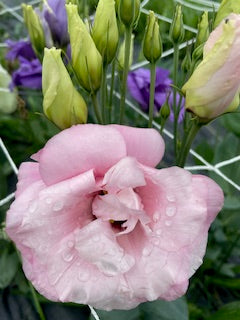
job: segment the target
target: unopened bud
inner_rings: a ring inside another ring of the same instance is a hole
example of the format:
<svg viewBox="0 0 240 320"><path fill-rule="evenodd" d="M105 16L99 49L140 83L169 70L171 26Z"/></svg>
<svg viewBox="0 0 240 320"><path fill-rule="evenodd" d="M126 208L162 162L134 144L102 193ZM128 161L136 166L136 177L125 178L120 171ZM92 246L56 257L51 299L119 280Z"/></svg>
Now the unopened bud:
<svg viewBox="0 0 240 320"><path fill-rule="evenodd" d="M118 44L119 36L116 16L114 0L100 0L98 4L94 21L92 32L92 36L96 46L98 50L101 54L103 58L104 63L108 64L112 61L115 56Z"/></svg>
<svg viewBox="0 0 240 320"><path fill-rule="evenodd" d="M140 12L140 0L118 0L118 15L122 23L127 27L134 27L136 24L138 20Z"/></svg>
<svg viewBox="0 0 240 320"><path fill-rule="evenodd" d="M9 114L15 111L17 107L17 90L15 89L11 91L9 88L11 81L11 77L5 69L0 65L0 112L1 112L5 114Z"/></svg>
<svg viewBox="0 0 240 320"><path fill-rule="evenodd" d="M125 39L120 46L118 54L118 58L117 58L119 66L120 69L124 69L125 53ZM132 34L131 39L130 51L129 64L129 69L132 64L133 60L133 56L134 42L134 34Z"/></svg>
<svg viewBox="0 0 240 320"><path fill-rule="evenodd" d="M68 18L68 28L70 37L70 41L72 53L72 62L73 68L76 74L79 81L83 88L92 93L99 89L101 83L102 65L102 59L101 55L98 51L93 40L90 35L84 23L78 14L78 10L76 5L68 4L66 7Z"/></svg>
<svg viewBox="0 0 240 320"><path fill-rule="evenodd" d="M160 115L161 119L163 119L165 121L169 118L170 114L170 108L168 100L169 100L169 95L168 95L165 102L164 103L161 107L160 111Z"/></svg>
<svg viewBox="0 0 240 320"><path fill-rule="evenodd" d="M85 102L80 93L76 90L66 69L61 57L61 50L54 48L48 49L46 48L44 52L42 75L43 101L43 109L46 116L61 129L65 129L75 124L87 123L87 107Z"/></svg>
<svg viewBox="0 0 240 320"><path fill-rule="evenodd" d="M149 13L147 26L146 29L145 36L143 42L143 53L146 59L151 63L156 63L157 60L161 57L162 51L162 44L159 30L159 26L158 21L153 11L150 11Z"/></svg>
<svg viewBox="0 0 240 320"><path fill-rule="evenodd" d="M174 17L170 28L170 38L173 43L177 44L183 41L185 32L184 30L183 19L182 9L181 5L177 5L175 11Z"/></svg>
<svg viewBox="0 0 240 320"><path fill-rule="evenodd" d="M40 58L42 57L45 45L45 38L43 28L41 23L39 17L31 5L22 4L23 14L24 21L28 30L29 35L32 45L33 48L37 56Z"/></svg>
<svg viewBox="0 0 240 320"><path fill-rule="evenodd" d="M209 36L209 26L208 15L208 11L204 12L198 25L198 31L195 44L195 48L196 48L200 45L206 42Z"/></svg>
<svg viewBox="0 0 240 320"><path fill-rule="evenodd" d="M181 67L184 72L188 72L191 68L192 61L191 60L191 53L189 45L186 50L186 53L184 59L183 59Z"/></svg>

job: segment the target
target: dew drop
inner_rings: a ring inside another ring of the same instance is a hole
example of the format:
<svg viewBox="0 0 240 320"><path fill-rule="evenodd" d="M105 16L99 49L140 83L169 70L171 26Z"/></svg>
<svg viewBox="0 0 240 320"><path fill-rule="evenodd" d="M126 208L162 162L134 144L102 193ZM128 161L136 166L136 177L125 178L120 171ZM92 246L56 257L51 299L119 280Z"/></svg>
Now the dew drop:
<svg viewBox="0 0 240 320"><path fill-rule="evenodd" d="M160 241L159 239L155 238L153 240L153 244L157 246L159 245Z"/></svg>
<svg viewBox="0 0 240 320"><path fill-rule="evenodd" d="M74 242L72 241L68 241L67 245L69 248L73 248L74 246Z"/></svg>
<svg viewBox="0 0 240 320"><path fill-rule="evenodd" d="M98 242L100 239L98 235L95 235L92 239L94 242Z"/></svg>
<svg viewBox="0 0 240 320"><path fill-rule="evenodd" d="M53 211L56 211L54 212L60 211L63 207L63 203L61 202L56 202L53 207Z"/></svg>
<svg viewBox="0 0 240 320"><path fill-rule="evenodd" d="M145 247L142 252L142 255L146 257L147 256L149 256L152 250L152 247L148 246L150 247Z"/></svg>
<svg viewBox="0 0 240 320"><path fill-rule="evenodd" d="M162 230L161 229L157 229L159 230L156 230L156 233L159 237L162 233Z"/></svg>
<svg viewBox="0 0 240 320"><path fill-rule="evenodd" d="M63 250L62 256L64 260L64 261L69 262L73 260L74 255L72 251L68 249L64 251Z"/></svg>
<svg viewBox="0 0 240 320"><path fill-rule="evenodd" d="M165 223L165 225L169 227L170 225L171 227L172 221L170 220L166 220Z"/></svg>
<svg viewBox="0 0 240 320"><path fill-rule="evenodd" d="M174 216L176 212L176 207L174 206L168 206L166 209L166 215L170 217Z"/></svg>
<svg viewBox="0 0 240 320"><path fill-rule="evenodd" d="M81 281L85 282L88 281L88 280L90 276L89 272L87 271L80 271L78 275L78 279Z"/></svg>
<svg viewBox="0 0 240 320"><path fill-rule="evenodd" d="M170 202L174 202L176 200L174 195L170 194L167 195L167 200Z"/></svg>
<svg viewBox="0 0 240 320"><path fill-rule="evenodd" d="M157 212L155 212L153 216L153 221L156 222L159 220L159 213Z"/></svg>
<svg viewBox="0 0 240 320"><path fill-rule="evenodd" d="M52 203L52 199L49 197L48 196L45 200L47 204L51 204Z"/></svg>
<svg viewBox="0 0 240 320"><path fill-rule="evenodd" d="M29 211L30 213L34 213L36 211L37 207L37 202L35 201L31 203L29 207Z"/></svg>

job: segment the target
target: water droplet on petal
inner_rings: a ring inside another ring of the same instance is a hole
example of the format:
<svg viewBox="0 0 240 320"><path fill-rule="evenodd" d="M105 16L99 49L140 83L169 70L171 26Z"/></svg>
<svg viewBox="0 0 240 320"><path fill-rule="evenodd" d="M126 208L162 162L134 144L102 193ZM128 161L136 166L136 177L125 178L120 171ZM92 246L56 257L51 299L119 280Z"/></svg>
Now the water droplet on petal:
<svg viewBox="0 0 240 320"><path fill-rule="evenodd" d="M156 229L156 233L159 237L162 233L162 229L158 229L157 231Z"/></svg>
<svg viewBox="0 0 240 320"><path fill-rule="evenodd" d="M100 239L101 238L97 235L96 235L91 239L95 242L98 242Z"/></svg>
<svg viewBox="0 0 240 320"><path fill-rule="evenodd" d="M34 213L36 211L37 207L37 202L35 201L31 203L29 207L29 211L30 213Z"/></svg>
<svg viewBox="0 0 240 320"><path fill-rule="evenodd" d="M154 238L153 240L153 244L157 246L159 245L160 241L158 238Z"/></svg>
<svg viewBox="0 0 240 320"><path fill-rule="evenodd" d="M149 246L150 247L145 247L142 252L142 255L146 257L147 256L149 256L152 250L153 249Z"/></svg>
<svg viewBox="0 0 240 320"><path fill-rule="evenodd" d="M64 250L62 254L63 259L65 260L63 261L69 262L73 260L74 255L72 250L66 249L68 250Z"/></svg>
<svg viewBox="0 0 240 320"><path fill-rule="evenodd" d="M153 216L153 221L156 222L159 220L159 213L157 212L155 212Z"/></svg>
<svg viewBox="0 0 240 320"><path fill-rule="evenodd" d="M51 204L52 202L52 198L48 197L45 199L45 200L47 204Z"/></svg>
<svg viewBox="0 0 240 320"><path fill-rule="evenodd" d="M74 246L74 242L72 241L68 241L67 245L69 248L73 248Z"/></svg>
<svg viewBox="0 0 240 320"><path fill-rule="evenodd" d="M90 275L88 271L80 271L78 275L78 279L81 281L85 282L89 280L88 279L90 278Z"/></svg>
<svg viewBox="0 0 240 320"><path fill-rule="evenodd" d="M167 195L167 200L170 202L174 202L176 200L174 195L170 194Z"/></svg>
<svg viewBox="0 0 240 320"><path fill-rule="evenodd" d="M53 206L53 211L57 212L58 211L62 210L63 206L63 203L61 202L56 202Z"/></svg>
<svg viewBox="0 0 240 320"><path fill-rule="evenodd" d="M168 206L166 209L166 215L170 217L174 216L176 212L176 207L174 206Z"/></svg>
<svg viewBox="0 0 240 320"><path fill-rule="evenodd" d="M170 225L171 227L172 221L170 220L166 220L165 223L165 225L169 227Z"/></svg>

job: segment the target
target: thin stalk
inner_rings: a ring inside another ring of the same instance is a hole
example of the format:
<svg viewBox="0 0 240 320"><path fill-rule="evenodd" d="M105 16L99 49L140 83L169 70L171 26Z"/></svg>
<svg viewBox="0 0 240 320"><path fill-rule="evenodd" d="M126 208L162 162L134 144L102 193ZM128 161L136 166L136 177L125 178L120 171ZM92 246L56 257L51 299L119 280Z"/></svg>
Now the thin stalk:
<svg viewBox="0 0 240 320"><path fill-rule="evenodd" d="M29 280L27 280L32 296L37 312L39 315L40 320L46 320L45 316L44 315L43 311L38 299L36 292L34 288ZM20 254L17 248L15 247L16 252L20 262L22 263L22 259Z"/></svg>
<svg viewBox="0 0 240 320"><path fill-rule="evenodd" d="M105 113L106 97L106 79L107 65L104 65L103 68L102 76L101 91L101 114L103 123L105 124Z"/></svg>
<svg viewBox="0 0 240 320"><path fill-rule="evenodd" d="M110 90L109 97L109 116L108 114L109 123L111 123L112 114L113 98L113 94L115 83L115 72L116 64L116 60L115 57L112 63L111 78Z"/></svg>
<svg viewBox="0 0 240 320"><path fill-rule="evenodd" d="M201 124L194 120L192 120L192 124L186 136L181 149L180 152L179 156L177 159L177 165L180 167L184 167L186 160L187 157L193 141L196 135L201 127Z"/></svg>
<svg viewBox="0 0 240 320"><path fill-rule="evenodd" d="M151 75L150 82L150 89L149 106L149 118L148 127L151 128L152 128L153 117L154 109L154 101L155 91L156 73L156 65L155 63L151 63L150 66Z"/></svg>
<svg viewBox="0 0 240 320"><path fill-rule="evenodd" d="M125 110L126 90L127 86L127 79L129 68L129 59L130 57L131 43L132 27L126 27L125 32L125 46L124 61L124 65L122 82L120 106L120 124L123 124L124 120Z"/></svg>
<svg viewBox="0 0 240 320"><path fill-rule="evenodd" d="M179 113L177 103L177 88L176 90L178 74L179 56L179 48L178 44L174 44L174 53L173 62L174 66L173 73L173 85L174 83L173 92L173 102L174 120L174 147L175 157L177 160L178 152L178 115Z"/></svg>
<svg viewBox="0 0 240 320"><path fill-rule="evenodd" d="M94 112L98 123L101 124L103 123L102 120L101 116L99 111L97 98L96 93L92 93L91 96L92 101L94 109Z"/></svg>
<svg viewBox="0 0 240 320"><path fill-rule="evenodd" d="M40 318L40 320L46 320L45 316L44 315L43 311L39 302L38 299L36 292L31 283L29 281L29 286L33 299L35 306Z"/></svg>

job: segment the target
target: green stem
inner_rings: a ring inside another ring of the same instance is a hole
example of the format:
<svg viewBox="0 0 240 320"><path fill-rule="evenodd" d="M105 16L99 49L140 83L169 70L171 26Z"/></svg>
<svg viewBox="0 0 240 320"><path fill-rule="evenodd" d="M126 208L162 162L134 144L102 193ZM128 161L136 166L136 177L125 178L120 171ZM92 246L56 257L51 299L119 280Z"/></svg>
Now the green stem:
<svg viewBox="0 0 240 320"><path fill-rule="evenodd" d="M188 132L187 133L181 149L180 152L179 156L177 159L177 165L180 167L184 167L186 160L187 157L193 141L196 135L201 127L201 123L200 125L199 122L195 120L192 120L192 124L190 127Z"/></svg>
<svg viewBox="0 0 240 320"><path fill-rule="evenodd" d="M35 306L36 309L38 314L39 314L40 320L46 320L45 316L44 315L43 311L38 299L36 292L34 288L29 280L27 280L32 296ZM22 265L22 259L20 254L17 248L15 247L16 252L19 260Z"/></svg>
<svg viewBox="0 0 240 320"><path fill-rule="evenodd" d="M174 86L173 91L173 102L174 120L174 147L175 157L177 160L178 152L178 116L179 112L178 109L179 109L176 102L177 100L177 91L175 87L177 86L178 69L179 61L179 49L178 44L174 44L174 53L173 62L174 66L173 73L173 82Z"/></svg>
<svg viewBox="0 0 240 320"><path fill-rule="evenodd" d="M112 114L113 98L113 94L115 83L115 72L116 64L116 60L115 57L112 63L111 80L110 88L109 101L109 123L111 123Z"/></svg>
<svg viewBox="0 0 240 320"><path fill-rule="evenodd" d="M127 79L129 68L129 61L130 57L131 43L132 27L126 27L125 32L125 46L124 61L124 65L122 83L122 88L120 104L120 124L123 124L124 120L125 110L126 90L127 86Z"/></svg>
<svg viewBox="0 0 240 320"><path fill-rule="evenodd" d="M102 76L101 91L101 108L102 120L105 125L105 113L106 97L106 77L107 65L104 65L103 68Z"/></svg>
<svg viewBox="0 0 240 320"><path fill-rule="evenodd" d="M151 128L152 126L154 110L154 101L155 91L156 73L156 65L155 63L151 63L150 66L151 75L150 84L150 90L149 107L149 118L148 127Z"/></svg>
<svg viewBox="0 0 240 320"><path fill-rule="evenodd" d="M38 299L36 292L31 283L29 281L29 285L30 289L33 299L35 306L40 318L40 320L46 320L46 319L44 315L43 311L39 302Z"/></svg>
<svg viewBox="0 0 240 320"><path fill-rule="evenodd" d="M96 93L92 93L91 96L92 101L94 109L95 115L97 119L97 122L100 124L104 123L102 121L102 119L99 111L97 98Z"/></svg>

